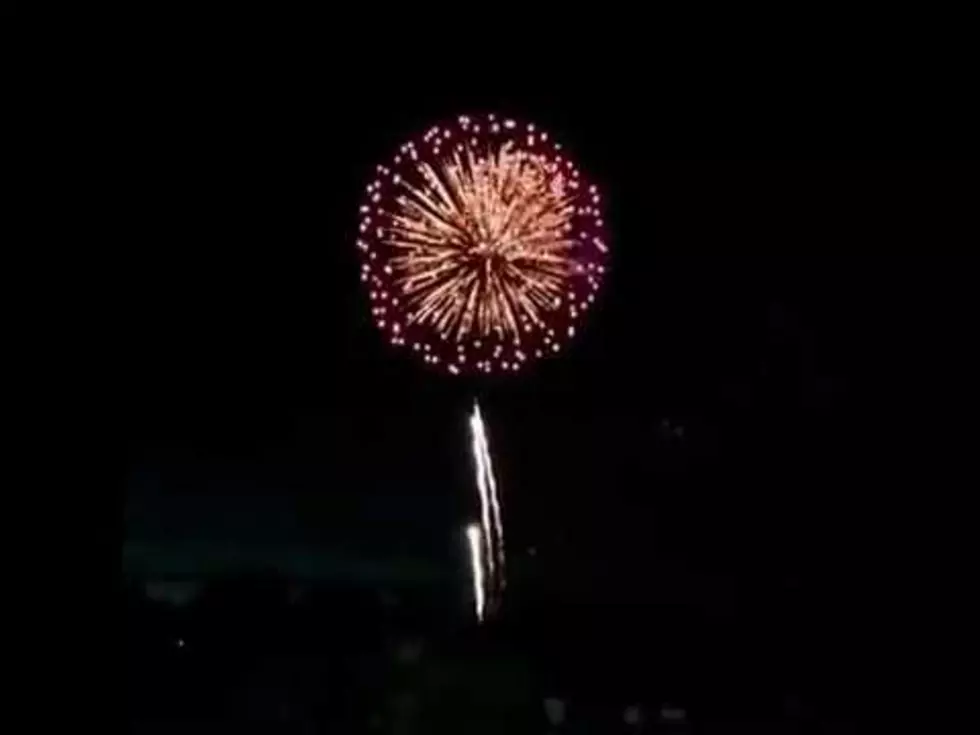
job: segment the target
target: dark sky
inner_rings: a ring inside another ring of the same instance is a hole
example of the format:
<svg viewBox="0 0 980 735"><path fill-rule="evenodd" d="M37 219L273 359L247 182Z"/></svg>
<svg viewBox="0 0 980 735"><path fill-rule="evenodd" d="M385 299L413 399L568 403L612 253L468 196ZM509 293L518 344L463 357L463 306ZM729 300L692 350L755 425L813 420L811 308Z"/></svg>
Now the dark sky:
<svg viewBox="0 0 980 735"><path fill-rule="evenodd" d="M976 242L976 224L965 215L977 192L964 167L940 162L786 160L785 153L860 155L860 146L810 144L823 128L817 116L795 136L780 115L747 119L733 99L701 113L644 95L485 84L451 75L436 90L339 75L335 67L282 48L272 59L216 54L149 65L126 121L132 184L124 222L131 227L124 342L130 452L130 540L165 543L230 539L244 547L281 546L367 558L417 558L445 564L458 550L457 528L474 508L464 416L476 394L484 405L504 495L509 544L520 551L535 546L550 590L574 583L578 597L600 599L752 595L854 600L868 594L867 577L890 578L911 554L905 533L916 501L897 497L897 484L935 482L955 397L949 381L964 341L965 274L943 254ZM483 110L509 112L553 130L603 188L610 206L611 272L599 304L569 350L513 381L450 381L389 350L369 323L353 246L357 200L372 166L407 136L448 115Z"/></svg>

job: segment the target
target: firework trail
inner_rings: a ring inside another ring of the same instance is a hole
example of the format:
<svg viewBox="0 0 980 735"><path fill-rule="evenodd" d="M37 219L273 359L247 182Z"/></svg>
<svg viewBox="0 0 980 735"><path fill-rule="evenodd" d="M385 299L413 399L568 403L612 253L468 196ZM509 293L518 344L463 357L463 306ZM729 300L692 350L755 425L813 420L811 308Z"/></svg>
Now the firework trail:
<svg viewBox="0 0 980 735"><path fill-rule="evenodd" d="M507 585L505 581L502 518L486 433L479 405L475 402L473 412L470 417L470 425L477 484L481 506L482 535L486 551L485 559L491 602L500 602L492 599L493 594L498 594Z"/></svg>
<svg viewBox="0 0 980 735"><path fill-rule="evenodd" d="M482 424L482 418L477 405L474 405L474 412L470 418L471 442L475 466L477 485L481 508L481 518L483 538L488 548L488 553L486 559L488 574L491 579L495 576L495 560L494 555L491 551L493 542L493 524L490 511L491 499L489 494L485 464L487 458L484 452L484 446L480 439Z"/></svg>
<svg viewBox="0 0 980 735"><path fill-rule="evenodd" d="M479 525L474 523L467 526L466 533L469 546L475 609L478 622L483 623L485 610L485 596L482 553L483 540Z"/></svg>
<svg viewBox="0 0 980 735"><path fill-rule="evenodd" d="M495 534L497 563L500 569L500 583L502 588L505 583L504 566L505 562L503 533L500 502L497 493L497 487L493 471L487 436L479 406L476 402L471 420L474 437L478 441L481 460L479 466L481 466L485 477L485 483L489 491L489 498L492 511Z"/></svg>
<svg viewBox="0 0 980 735"><path fill-rule="evenodd" d="M427 364L454 375L470 372L494 374L520 371L532 360L559 353L593 304L604 275L608 251L600 193L557 142L536 125L490 115L472 117L464 115L403 144L390 161L378 165L360 208L357 247L361 254L361 279L370 294L373 320L392 345L409 348Z"/></svg>

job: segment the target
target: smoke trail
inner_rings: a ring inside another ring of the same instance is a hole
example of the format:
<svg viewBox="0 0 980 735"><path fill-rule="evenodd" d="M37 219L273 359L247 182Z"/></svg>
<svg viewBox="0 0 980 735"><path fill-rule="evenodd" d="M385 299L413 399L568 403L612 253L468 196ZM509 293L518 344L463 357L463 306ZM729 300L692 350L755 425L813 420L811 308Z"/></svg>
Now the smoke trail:
<svg viewBox="0 0 980 735"><path fill-rule="evenodd" d="M478 622L482 623L484 619L485 605L485 600L482 553L482 541L480 529L477 523L471 523L466 528L466 533L469 544L475 610Z"/></svg>

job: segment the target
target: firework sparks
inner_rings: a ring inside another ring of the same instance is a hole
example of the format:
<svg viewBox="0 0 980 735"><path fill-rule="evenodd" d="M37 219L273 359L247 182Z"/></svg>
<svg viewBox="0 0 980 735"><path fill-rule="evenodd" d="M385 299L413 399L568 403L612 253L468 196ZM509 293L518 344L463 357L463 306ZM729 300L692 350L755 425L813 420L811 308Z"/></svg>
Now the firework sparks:
<svg viewBox="0 0 980 735"><path fill-rule="evenodd" d="M603 264L608 248L602 233L601 199L594 185L587 185L573 161L562 155L560 146L533 125L489 115L485 119L462 116L453 125L432 127L418 140L404 144L389 166L379 166L362 208L357 245L362 254L361 279L368 287L375 322L395 346L408 346L426 362L452 374L520 370L530 359L559 351L561 338L573 336L575 324L592 304L605 272Z"/></svg>
<svg viewBox="0 0 980 735"><path fill-rule="evenodd" d="M467 526L466 533L469 546L475 611L478 622L483 622L485 611L485 594L482 553L483 543L482 535L478 524L473 523Z"/></svg>

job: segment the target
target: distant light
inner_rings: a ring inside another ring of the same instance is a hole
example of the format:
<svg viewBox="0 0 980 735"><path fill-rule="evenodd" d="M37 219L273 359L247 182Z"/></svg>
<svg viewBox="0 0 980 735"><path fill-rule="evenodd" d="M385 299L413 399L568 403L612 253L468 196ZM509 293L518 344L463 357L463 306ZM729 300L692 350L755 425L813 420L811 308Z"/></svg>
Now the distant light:
<svg viewBox="0 0 980 735"><path fill-rule="evenodd" d="M638 705L632 705L625 708L623 717L626 724L634 726L639 725L642 721L642 708Z"/></svg>
<svg viewBox="0 0 980 735"><path fill-rule="evenodd" d="M546 717L551 725L560 725L565 721L566 709L564 701L556 697L548 697L543 701Z"/></svg>
<svg viewBox="0 0 980 735"><path fill-rule="evenodd" d="M176 642L178 648L182 648L185 646L185 642L183 638L178 638Z"/></svg>

